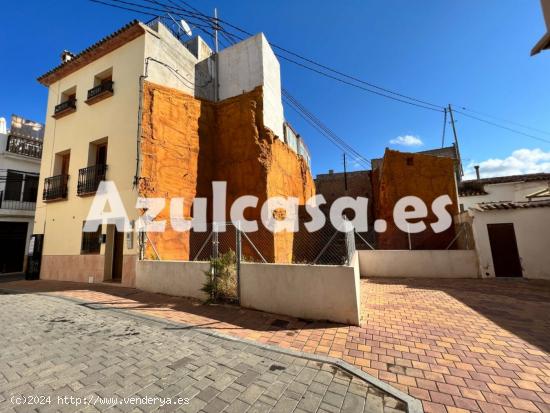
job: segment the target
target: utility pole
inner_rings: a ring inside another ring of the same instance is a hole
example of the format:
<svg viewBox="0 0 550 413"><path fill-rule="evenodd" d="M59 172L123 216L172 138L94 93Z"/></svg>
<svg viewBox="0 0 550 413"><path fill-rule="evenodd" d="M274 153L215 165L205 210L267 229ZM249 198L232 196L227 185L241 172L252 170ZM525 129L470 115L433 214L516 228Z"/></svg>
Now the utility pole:
<svg viewBox="0 0 550 413"><path fill-rule="evenodd" d="M347 177L346 157L346 156L345 152L344 154L343 152L343 156L344 174L344 184L346 192L348 190Z"/></svg>
<svg viewBox="0 0 550 413"><path fill-rule="evenodd" d="M455 124L454 117L451 104L449 104L448 107L448 111L450 116L453 132L455 149L457 157L457 160L459 164L459 174L458 178L460 182L463 173L461 159L458 142L457 134Z"/></svg>
<svg viewBox="0 0 550 413"><path fill-rule="evenodd" d="M442 149L444 146L446 130L447 118L447 113L448 109L446 108L444 108L444 121L442 137Z"/></svg>
<svg viewBox="0 0 550 413"><path fill-rule="evenodd" d="M214 101L219 102L219 53L218 30L218 15L217 8L214 8L214 37L215 59L215 72L214 95Z"/></svg>
<svg viewBox="0 0 550 413"><path fill-rule="evenodd" d="M218 41L218 17L217 8L214 8L214 29L215 49L215 53L217 54L219 50Z"/></svg>

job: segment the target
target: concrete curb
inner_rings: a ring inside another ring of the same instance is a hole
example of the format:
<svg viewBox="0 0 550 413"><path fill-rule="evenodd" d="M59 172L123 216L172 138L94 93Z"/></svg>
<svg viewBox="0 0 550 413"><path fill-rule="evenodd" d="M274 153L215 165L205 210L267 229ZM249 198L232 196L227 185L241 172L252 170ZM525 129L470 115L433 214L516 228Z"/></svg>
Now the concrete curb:
<svg viewBox="0 0 550 413"><path fill-rule="evenodd" d="M424 413L421 401L397 389L375 377L370 375L342 360L333 357L313 354L295 350L281 348L273 345L259 343L255 341L231 336L214 331L204 329L187 323L170 321L158 317L142 314L137 314L132 310L117 308L82 300L76 298L53 295L49 293L28 291L28 290L0 288L0 292L15 294L33 294L78 304L94 310L105 310L122 315L151 323L180 328L191 329L200 333L221 339L234 342L243 343L261 349L301 358L312 361L316 361L336 366L400 400L406 404L408 413Z"/></svg>

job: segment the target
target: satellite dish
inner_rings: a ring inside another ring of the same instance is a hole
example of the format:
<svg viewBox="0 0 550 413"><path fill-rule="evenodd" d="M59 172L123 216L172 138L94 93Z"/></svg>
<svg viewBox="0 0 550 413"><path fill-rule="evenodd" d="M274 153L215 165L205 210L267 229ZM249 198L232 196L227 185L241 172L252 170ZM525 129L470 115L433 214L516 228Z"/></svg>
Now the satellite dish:
<svg viewBox="0 0 550 413"><path fill-rule="evenodd" d="M180 25L183 30L188 36L192 36L192 31L190 27L186 21L182 19L180 21Z"/></svg>

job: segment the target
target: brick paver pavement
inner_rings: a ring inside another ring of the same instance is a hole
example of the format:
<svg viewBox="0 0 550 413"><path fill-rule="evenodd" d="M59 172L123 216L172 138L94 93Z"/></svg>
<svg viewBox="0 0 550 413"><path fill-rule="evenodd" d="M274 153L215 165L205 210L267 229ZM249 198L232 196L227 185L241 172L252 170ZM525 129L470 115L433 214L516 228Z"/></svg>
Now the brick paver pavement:
<svg viewBox="0 0 550 413"><path fill-rule="evenodd" d="M87 411L179 411L211 413L225 412L230 413L258 412L289 413L337 412L402 413L407 409L405 403L333 365L277 352L240 341L229 340L177 325L136 318L125 312L104 311L100 308L83 306L57 298L31 294L0 294L0 323L2 330L0 337L0 411Z"/></svg>
<svg viewBox="0 0 550 413"><path fill-rule="evenodd" d="M265 313L224 306L207 306L190 300L146 293L114 286L45 282L27 282L5 283L4 287L19 288L46 291L124 308L217 330L224 333L308 352L338 357L422 400L426 412L459 413L473 411L510 413L523 412L550 413L550 283L541 281L495 279L487 280L372 280L362 280L363 321L361 327L351 327L319 322L314 323Z"/></svg>

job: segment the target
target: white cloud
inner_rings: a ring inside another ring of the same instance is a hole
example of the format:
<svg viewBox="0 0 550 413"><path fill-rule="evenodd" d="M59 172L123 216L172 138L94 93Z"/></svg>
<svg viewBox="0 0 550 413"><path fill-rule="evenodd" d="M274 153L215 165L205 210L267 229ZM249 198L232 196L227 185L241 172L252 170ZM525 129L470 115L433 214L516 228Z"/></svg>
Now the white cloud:
<svg viewBox="0 0 550 413"><path fill-rule="evenodd" d="M418 137L411 135L401 135L403 136L398 136L397 138L390 140L390 144L406 146L419 146L423 145L423 144L422 140Z"/></svg>
<svg viewBox="0 0 550 413"><path fill-rule="evenodd" d="M545 152L540 149L520 149L513 151L511 155L503 159L497 158L491 158L484 161L478 162L473 161L469 163L465 171L464 179L476 179L474 165L479 165L481 178L486 178L490 177L516 175L532 173L550 172L550 152Z"/></svg>

